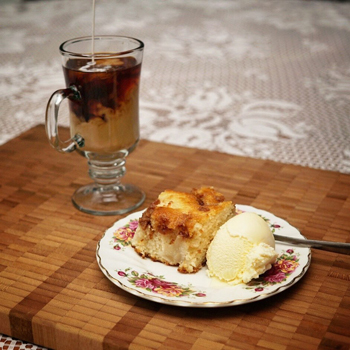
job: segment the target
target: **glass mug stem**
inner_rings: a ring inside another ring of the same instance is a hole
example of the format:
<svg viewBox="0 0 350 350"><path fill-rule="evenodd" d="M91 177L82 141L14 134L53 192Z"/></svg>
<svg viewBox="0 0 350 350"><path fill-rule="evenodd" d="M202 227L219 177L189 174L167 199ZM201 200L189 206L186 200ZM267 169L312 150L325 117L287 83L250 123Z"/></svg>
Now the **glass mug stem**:
<svg viewBox="0 0 350 350"><path fill-rule="evenodd" d="M116 36L99 36L94 38L95 52L92 60L91 49L91 37L85 37L68 40L59 46L67 88L55 91L47 103L45 123L47 136L51 145L59 152L68 153L76 151L87 159L89 168L88 174L94 182L81 187L72 195L72 201L75 207L84 212L96 215L120 215L135 209L141 205L145 198L145 193L136 186L121 183L126 171L125 165L128 154L134 150L139 140L139 123L138 100L141 65L144 45L140 40L128 37ZM63 141L59 138L58 123L60 105L67 98L69 105L71 139Z"/></svg>
<svg viewBox="0 0 350 350"><path fill-rule="evenodd" d="M119 186L122 179L126 172L126 167L125 167L127 152L119 152L118 158L115 159L115 157L109 159L105 157L101 162L101 159L94 159L93 155L89 156L88 155L89 175L90 177L95 180L96 184L103 186Z"/></svg>

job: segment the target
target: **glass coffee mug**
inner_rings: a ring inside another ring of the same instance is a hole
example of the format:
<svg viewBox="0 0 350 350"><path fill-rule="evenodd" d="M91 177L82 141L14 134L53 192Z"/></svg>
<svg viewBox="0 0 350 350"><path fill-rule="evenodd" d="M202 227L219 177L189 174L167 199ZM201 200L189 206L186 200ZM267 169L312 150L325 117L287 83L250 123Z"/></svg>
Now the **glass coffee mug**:
<svg viewBox="0 0 350 350"><path fill-rule="evenodd" d="M144 45L140 40L128 37L116 36L96 36L93 41L91 37L83 37L69 40L61 44L60 50L66 87L53 93L47 105L46 114L46 131L50 144L57 150L61 152L70 152L75 151L87 158L90 177L95 181L80 188L73 194L72 201L76 208L84 212L97 215L114 215L123 214L135 209L143 203L146 195L137 187L130 184L122 184L121 180L126 172L125 163L127 155L134 150L139 140L139 96L140 76ZM61 102L67 98L69 105L71 139L63 141L58 136L58 112Z"/></svg>

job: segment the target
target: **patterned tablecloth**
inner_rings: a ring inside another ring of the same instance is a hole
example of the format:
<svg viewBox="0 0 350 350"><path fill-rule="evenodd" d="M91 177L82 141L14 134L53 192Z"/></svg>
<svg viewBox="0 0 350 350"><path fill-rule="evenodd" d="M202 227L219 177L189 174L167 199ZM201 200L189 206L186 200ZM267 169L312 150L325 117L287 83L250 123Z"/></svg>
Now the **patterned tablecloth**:
<svg viewBox="0 0 350 350"><path fill-rule="evenodd" d="M96 0L96 34L118 34L134 36L143 40L146 46L142 76L141 103L141 138L255 157L350 173L350 2L291 0L250 0L240 1L228 0L210 1L200 0L144 1L132 0L124 1ZM53 91L64 86L58 47L66 39L91 33L91 1L82 0L64 1L3 1L1 3L0 55L1 95L0 142L5 142L38 123L43 123L46 102ZM62 116L61 124L68 125L68 119Z"/></svg>
<svg viewBox="0 0 350 350"><path fill-rule="evenodd" d="M350 174L350 3L345 1L269 0L190 0L145 0L96 0L96 33L134 36L144 41L146 47L142 75L141 102L141 136L146 139L188 146L342 172ZM64 86L58 50L59 44L69 38L91 34L91 0L29 1L2 0L0 4L0 106L0 145L37 124L44 122L44 113L47 101L53 91ZM5 349L19 348L14 339L1 337L0 346ZM60 124L68 126L68 118L62 114Z"/></svg>

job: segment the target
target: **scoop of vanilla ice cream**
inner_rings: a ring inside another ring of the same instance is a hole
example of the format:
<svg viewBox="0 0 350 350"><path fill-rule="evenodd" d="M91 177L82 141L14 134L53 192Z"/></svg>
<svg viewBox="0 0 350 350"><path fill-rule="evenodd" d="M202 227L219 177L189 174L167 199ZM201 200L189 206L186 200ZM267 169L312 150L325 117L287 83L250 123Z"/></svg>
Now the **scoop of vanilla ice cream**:
<svg viewBox="0 0 350 350"><path fill-rule="evenodd" d="M234 217L228 221L219 229L209 247L207 253L208 276L216 277L223 281L228 282L232 284L247 283L267 270L271 268L271 264L274 263L278 255L275 250L275 240L268 224L257 213L245 212Z"/></svg>

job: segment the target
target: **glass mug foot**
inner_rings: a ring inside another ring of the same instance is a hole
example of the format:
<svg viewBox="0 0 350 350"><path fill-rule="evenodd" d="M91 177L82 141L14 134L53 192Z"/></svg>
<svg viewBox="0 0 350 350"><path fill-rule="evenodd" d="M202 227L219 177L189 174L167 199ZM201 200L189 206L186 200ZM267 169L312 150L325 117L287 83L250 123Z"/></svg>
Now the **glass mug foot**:
<svg viewBox="0 0 350 350"><path fill-rule="evenodd" d="M145 201L145 196L144 192L134 185L120 183L126 172L126 158L129 152L125 150L113 154L107 155L86 152L84 156L88 159L89 175L95 182L84 186L76 190L72 198L72 202L76 208L84 212L95 215L119 215L124 214L133 210L140 206Z"/></svg>
<svg viewBox="0 0 350 350"><path fill-rule="evenodd" d="M79 188L72 196L72 201L75 207L83 212L95 215L122 215L135 209L143 203L145 199L145 193L136 186L129 184L104 186L94 183Z"/></svg>

